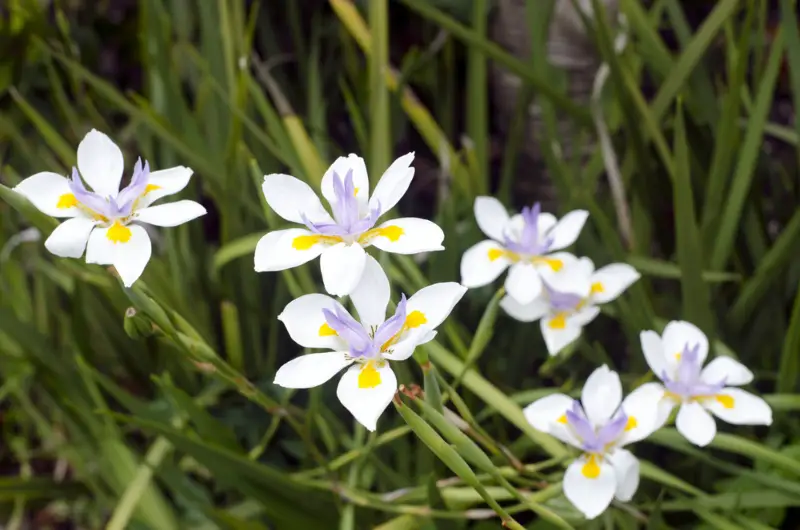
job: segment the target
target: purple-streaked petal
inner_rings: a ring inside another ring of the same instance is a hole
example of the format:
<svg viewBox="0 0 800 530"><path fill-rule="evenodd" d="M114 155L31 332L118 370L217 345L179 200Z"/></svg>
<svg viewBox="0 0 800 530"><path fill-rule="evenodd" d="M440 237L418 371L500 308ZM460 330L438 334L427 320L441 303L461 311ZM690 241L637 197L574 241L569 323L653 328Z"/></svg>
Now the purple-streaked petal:
<svg viewBox="0 0 800 530"><path fill-rule="evenodd" d="M573 409L566 412L566 415L569 426L573 429L576 435L580 438L583 443L593 445L596 441L596 435L592 426L581 410L579 405L576 403L573 407Z"/></svg>
<svg viewBox="0 0 800 530"><path fill-rule="evenodd" d="M335 330L340 337L347 342L352 353L363 355L368 352L371 345L371 341L369 336L362 326L346 312L337 307L334 312L327 309L323 309L323 313L326 321L331 328Z"/></svg>
<svg viewBox="0 0 800 530"><path fill-rule="evenodd" d="M111 210L109 206L109 202L92 192L88 191L82 181L77 169L73 167L72 179L69 183L70 190L75 196L79 203L88 208L94 212L107 217L113 217Z"/></svg>
<svg viewBox="0 0 800 530"><path fill-rule="evenodd" d="M615 419L612 420L601 428L597 434L598 442L604 446L612 443L617 440L624 430L628 421L628 417L624 412L620 412Z"/></svg>
<svg viewBox="0 0 800 530"><path fill-rule="evenodd" d="M384 344L401 331L405 323L406 317L406 309L407 301L405 295L403 294L395 312L395 314L378 327L374 335L374 343L379 346Z"/></svg>

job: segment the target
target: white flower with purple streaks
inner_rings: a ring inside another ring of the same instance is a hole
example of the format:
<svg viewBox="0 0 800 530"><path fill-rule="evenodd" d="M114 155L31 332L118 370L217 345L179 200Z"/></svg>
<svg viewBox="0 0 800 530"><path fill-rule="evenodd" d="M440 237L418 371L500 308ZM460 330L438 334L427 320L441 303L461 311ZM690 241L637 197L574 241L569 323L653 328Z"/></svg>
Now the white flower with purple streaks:
<svg viewBox="0 0 800 530"><path fill-rule="evenodd" d="M500 302L501 307L512 317L523 322L540 321L541 331L550 355L555 355L568 345L580 337L583 327L595 319L600 312L598 305L612 301L622 294L628 287L640 278L640 274L630 265L621 263L610 264L595 271L592 259L582 257L557 273L546 274L543 279L544 290L541 295L528 304L521 304L512 297L506 295Z"/></svg>
<svg viewBox="0 0 800 530"><path fill-rule="evenodd" d="M436 334L435 329L447 317L466 291L464 287L454 282L433 284L420 290L407 300L402 297L393 316L385 320L390 291L388 279L375 259L367 255L367 262L362 280L350 296L360 318L360 322L353 318L339 302L328 296L320 294L304 295L290 302L279 316L293 340L305 348L322 348L330 351L303 355L283 365L276 374L274 383L287 388L310 388L323 384L346 367L350 367L341 378L337 390L338 398L357 420L369 430L374 431L379 417L391 401L398 387L397 380L388 361L402 361L411 356L416 346L432 340Z"/></svg>
<svg viewBox="0 0 800 530"><path fill-rule="evenodd" d="M510 266L505 283L507 294L523 305L533 301L543 291L541 274L560 270L577 259L567 252L555 252L567 247L575 242L588 216L588 212L581 210L569 212L559 221L551 214L542 212L539 202L531 208L525 207L521 213L510 217L502 204L494 197L477 197L474 206L476 220L481 230L490 238L474 245L464 253L461 263L462 284L469 288L479 287L491 283Z"/></svg>
<svg viewBox="0 0 800 530"><path fill-rule="evenodd" d="M193 172L190 168L178 167L151 172L148 164L137 161L130 184L120 191L120 185L124 169L123 155L118 146L104 134L93 129L80 142L77 152L77 168L73 168L71 180L52 172L38 173L22 181L14 190L24 196L42 212L55 217L68 219L56 228L45 242L45 248L59 257L80 258L86 250L86 262L114 266L125 286L130 287L141 275L151 256L151 241L141 223L164 227L175 227L205 214L205 208L194 201L184 200L157 206L151 206L157 199L180 192L186 187ZM91 187L91 191L85 186L84 181Z"/></svg>
<svg viewBox="0 0 800 530"><path fill-rule="evenodd" d="M623 447L648 436L658 427L656 417L660 393L651 388L638 388L623 401L619 376L604 365L593 372L587 380L579 401L563 394L552 394L536 401L524 409L525 418L535 428L581 450L583 454L568 466L564 476L563 489L568 500L589 519L595 518L606 509L614 498L624 502L631 500L639 485L639 463L635 456Z"/></svg>
<svg viewBox="0 0 800 530"><path fill-rule="evenodd" d="M414 169L410 166L415 154L410 153L395 160L382 176L370 198L366 167L363 159L353 154L337 159L322 178L321 190L331 207L333 217L325 209L317 196L307 184L289 175L273 174L265 176L262 189L268 204L281 217L291 222L303 224L306 228L293 228L269 232L258 243L254 258L255 270L259 272L285 270L305 263L319 256L323 282L327 293L336 296L344 296L353 291L361 278L366 262L365 247L372 245L384 251L405 254L442 250L443 232L434 222L417 218L397 218L375 226L379 217L394 207L407 190L414 176Z"/></svg>
<svg viewBox="0 0 800 530"><path fill-rule="evenodd" d="M707 446L716 435L716 424L711 414L729 423L739 425L770 425L772 421L772 410L762 398L735 387L748 384L753 380L753 374L739 362L727 356L718 356L703 367L709 348L707 337L692 323L681 321L674 321L667 324L661 337L655 331L645 331L640 334L641 345L649 366L664 384L648 383L642 386L653 388L662 395L659 413L659 421L663 426L675 406L680 406L676 421L676 428L688 441L699 446Z"/></svg>

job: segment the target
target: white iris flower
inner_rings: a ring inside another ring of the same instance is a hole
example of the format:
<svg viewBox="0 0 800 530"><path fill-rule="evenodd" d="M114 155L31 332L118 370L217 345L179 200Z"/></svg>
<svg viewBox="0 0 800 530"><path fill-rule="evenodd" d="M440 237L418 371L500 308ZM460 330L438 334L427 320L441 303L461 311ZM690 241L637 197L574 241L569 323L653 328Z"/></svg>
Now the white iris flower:
<svg viewBox="0 0 800 530"><path fill-rule="evenodd" d="M676 420L676 429L690 442L699 446L708 445L716 435L716 424L712 415L726 422L737 425L770 425L772 421L772 409L762 398L735 387L748 384L753 380L753 373L739 362L729 357L717 356L703 368L709 349L708 340L704 333L690 322L674 321L667 324L661 337L655 331L645 331L640 334L641 345L649 366L662 383L646 383L643 387L650 387L662 396L659 414L661 424L665 423L675 405L680 407Z"/></svg>
<svg viewBox="0 0 800 530"><path fill-rule="evenodd" d="M119 190L124 168L123 154L117 145L106 135L93 129L80 142L77 152L77 168L73 168L71 180L52 172L40 172L22 181L14 190L24 196L43 213L54 217L67 219L54 230L45 242L45 248L59 257L80 258L86 251L86 262L114 266L126 287L130 287L141 275L151 256L151 241L141 223L164 227L174 227L206 214L205 208L194 201L184 200L151 207L156 200L179 192L187 186L193 171L185 166L151 172L147 162L137 161L130 184Z"/></svg>
<svg viewBox="0 0 800 530"><path fill-rule="evenodd" d="M544 289L541 295L528 304L521 304L510 296L505 296L500 303L501 307L511 316L517 320L525 322L540 320L540 326L549 354L553 356L580 337L584 326L596 318L600 312L598 305L610 302L622 294L628 287L640 278L640 274L630 265L622 263L611 264L595 270L592 260L583 256L557 273L545 274L543 280Z"/></svg>
<svg viewBox="0 0 800 530"><path fill-rule="evenodd" d="M622 400L622 390L618 374L604 365L594 371L583 386L580 401L563 394L553 394L537 400L524 409L525 417L532 426L582 451L582 455L569 465L564 475L563 490L568 500L589 519L593 519L605 511L614 498L624 502L631 500L639 485L639 460L625 446L648 436L659 427L657 414L660 392L646 386L640 387Z"/></svg>
<svg viewBox="0 0 800 530"><path fill-rule="evenodd" d="M558 271L576 259L572 254L565 252L555 252L574 244L589 214L581 209L570 212L559 221L552 214L541 212L540 204L536 203L532 208L524 207L522 213L510 217L501 202L492 197L479 197L475 199L474 209L476 220L480 228L490 239L476 244L464 253L461 263L462 284L469 288L479 287L491 283L508 268L509 272L505 282L506 292L520 304L528 304L541 294L543 288L541 275L543 271Z"/></svg>
<svg viewBox="0 0 800 530"><path fill-rule="evenodd" d="M395 219L376 225L379 217L397 204L407 190L414 176L414 169L410 166L415 154L409 153L395 160L383 175L370 196L366 167L363 159L353 154L338 158L322 177L321 190L331 207L333 216L328 213L313 190L305 183L294 177L282 174L266 175L262 188L267 202L277 214L288 221L303 224L306 228L294 228L269 232L258 242L254 259L256 271L278 271L298 266L319 256L323 282L326 291L333 296L347 296L360 281L366 262L365 248L371 245L388 252L408 254L442 250L444 235L440 227L428 220L412 217Z"/></svg>
<svg viewBox="0 0 800 530"><path fill-rule="evenodd" d="M276 374L274 383L287 388L310 388L323 384L345 368L350 367L340 379L337 391L338 398L360 423L371 431L375 430L378 418L390 403L398 387L397 379L388 361L403 361L411 356L416 346L432 340L436 333L434 329L443 322L466 291L464 287L454 282L432 284L422 289L408 299L402 297L394 314L386 320L386 311L390 294L389 282L377 261L370 256L366 256L366 266L362 280L350 296L360 319L359 323L336 299L320 294L304 295L290 302L278 318L283 322L292 339L302 347L326 349L331 351L303 355L283 365Z"/></svg>

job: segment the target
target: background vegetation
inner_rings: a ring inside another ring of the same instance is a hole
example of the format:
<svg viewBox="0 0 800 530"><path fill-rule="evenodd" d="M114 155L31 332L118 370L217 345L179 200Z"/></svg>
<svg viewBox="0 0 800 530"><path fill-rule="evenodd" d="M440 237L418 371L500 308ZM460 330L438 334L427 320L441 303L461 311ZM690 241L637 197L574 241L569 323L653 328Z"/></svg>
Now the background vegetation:
<svg viewBox="0 0 800 530"><path fill-rule="evenodd" d="M260 2L225 0L57 1L7 0L0 9L0 251L0 526L5 528L214 529L486 529L500 527L497 509L526 527L795 529L800 503L800 293L799 124L794 118L800 96L800 45L795 0L621 1L626 23L618 28L601 15L589 30L608 69L608 80L594 109L569 101L563 74L547 66L543 44L552 1L528 2L526 23L534 41L530 59L514 58L486 37L490 0L369 0L352 0ZM426 398L385 413L374 436L360 428L335 400L335 385L294 393L270 384L277 366L300 353L275 317L290 299L320 287L316 263L284 273L255 274L251 258L259 236L283 224L266 206L259 190L264 173L285 171L317 185L327 164L342 153L361 153L375 179L395 156L415 150L416 179L399 212L433 218L446 230L445 251L418 260L385 255L396 297L435 281L457 280L460 255L481 237L471 213L474 196L495 193L514 209L538 199L532 167L520 149L538 141L560 212L585 207L592 215L575 249L600 264L627 260L645 276L602 316L569 354L549 361L537 325L522 325L499 313L492 287L468 292L438 336L398 373L402 384L424 386ZM776 411L771 428L724 428L711 447L699 452L668 428L636 447L646 462L636 500L586 524L559 493L564 447L526 426L520 407L553 390L575 392L592 369L604 361L620 371L628 391L647 377L637 333L679 318L693 321L715 339L716 352L736 356L756 372L756 385ZM22 178L44 169L67 173L80 138L94 126L123 144L129 168L139 153L156 168L190 165L196 173L186 195L203 202L210 215L180 228L159 231L154 257L137 286L128 291L104 268L52 257L40 243L56 223L7 190ZM501 138L490 102L488 61L520 78L519 116ZM596 143L598 115L611 140L582 159L562 157L563 120L580 146ZM538 140L524 135L524 108L538 102L544 124ZM610 152L616 152L622 194L615 199L605 174ZM442 404L460 430L441 429L435 410ZM620 54L612 44L621 32L628 41Z"/></svg>

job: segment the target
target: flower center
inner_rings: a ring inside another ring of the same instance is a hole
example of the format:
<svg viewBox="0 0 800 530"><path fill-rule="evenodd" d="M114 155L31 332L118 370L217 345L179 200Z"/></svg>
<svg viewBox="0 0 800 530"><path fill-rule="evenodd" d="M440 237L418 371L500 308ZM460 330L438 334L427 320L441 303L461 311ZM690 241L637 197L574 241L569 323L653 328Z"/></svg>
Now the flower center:
<svg viewBox="0 0 800 530"><path fill-rule="evenodd" d="M161 188L157 185L147 183L149 172L149 164L143 164L140 158L136 164L131 182L115 196L104 197L92 191L87 190L76 168L73 167L71 180L69 182L70 193L60 195L56 207L61 208L67 208L76 207L95 220L104 223L118 223L127 224L134 214L141 199L151 192ZM123 232L116 230L116 234L124 238Z"/></svg>
<svg viewBox="0 0 800 530"><path fill-rule="evenodd" d="M704 381L701 374L701 363L699 357L699 344L695 344L692 348L687 342L681 352L675 354L678 364L672 377L665 371L660 374L666 388L665 397L684 403L713 399L717 399L725 408L733 408L733 398L726 395L720 394L725 385L725 380L714 383Z"/></svg>
<svg viewBox="0 0 800 530"><path fill-rule="evenodd" d="M543 261L552 267L554 271L558 271L564 265L560 260L542 257L548 252L553 243L553 239L540 231L539 223L541 212L541 205L537 201L532 208L524 207L521 213L523 221L522 230L514 237L505 236L505 247L511 252L532 263Z"/></svg>
<svg viewBox="0 0 800 530"><path fill-rule="evenodd" d="M638 424L636 417L628 416L621 408L616 415L604 425L596 427L589 421L580 403L576 399L570 409L556 421L567 427L580 442L581 447L586 453L602 455L615 446L618 440L622 434L635 428Z"/></svg>
<svg viewBox="0 0 800 530"><path fill-rule="evenodd" d="M346 174L344 178L334 171L333 182L334 199L331 203L333 214L334 222L313 222L303 214L303 222L313 233L325 236L334 236L348 244L358 242L362 244L361 238L372 228L380 215L380 205L366 212L361 212L361 205L357 196L359 188L355 187L353 177L353 172L351 168ZM376 235L389 235L381 233Z"/></svg>

